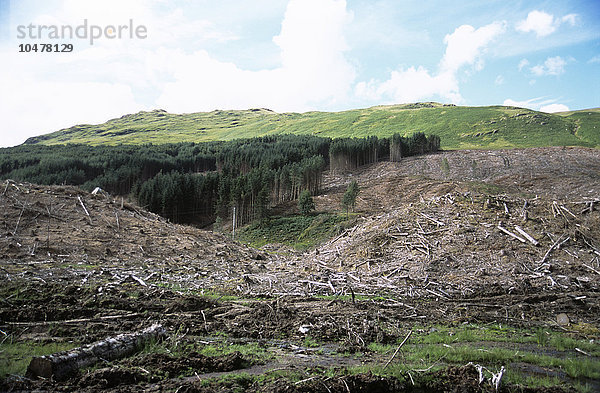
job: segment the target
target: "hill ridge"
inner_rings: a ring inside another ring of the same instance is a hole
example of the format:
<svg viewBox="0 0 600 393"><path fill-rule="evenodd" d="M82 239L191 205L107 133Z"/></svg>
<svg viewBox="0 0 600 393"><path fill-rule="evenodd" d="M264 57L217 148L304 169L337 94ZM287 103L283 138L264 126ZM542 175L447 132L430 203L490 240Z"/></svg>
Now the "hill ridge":
<svg viewBox="0 0 600 393"><path fill-rule="evenodd" d="M388 137L397 132L406 136L416 132L434 133L442 137L442 149L493 149L526 147L569 146L600 147L600 110L596 108L552 114L511 106L489 106L473 107L433 102L404 104L381 105L360 109L352 109L335 112L275 112L267 108L221 110L176 114L157 109L124 115L101 124L80 124L51 133L26 139L25 144L61 144L80 143L94 145L142 144L151 143L156 144L186 142L202 142L256 137L281 134L308 134L326 137L362 137L369 136Z"/></svg>

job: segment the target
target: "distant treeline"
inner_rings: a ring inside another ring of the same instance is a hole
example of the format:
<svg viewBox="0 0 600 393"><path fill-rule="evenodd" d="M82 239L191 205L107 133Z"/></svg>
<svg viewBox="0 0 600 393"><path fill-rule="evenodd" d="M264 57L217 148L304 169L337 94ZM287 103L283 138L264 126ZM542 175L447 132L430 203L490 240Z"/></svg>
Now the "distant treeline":
<svg viewBox="0 0 600 393"><path fill-rule="evenodd" d="M302 190L308 190L314 195L320 191L323 170L330 164L332 170L346 170L388 158L397 160L401 157L439 150L439 137L418 133L407 138L396 135L390 138L344 138L334 139L311 136L281 135L225 142L189 143L150 145L93 146L83 145L23 145L11 148L0 149L0 177L40 184L70 184L89 190L99 187L114 195L131 195L141 205L176 222L194 222L207 225L218 217L225 219L230 216L232 208L236 208L238 224L265 217L270 206L282 202L297 199Z"/></svg>

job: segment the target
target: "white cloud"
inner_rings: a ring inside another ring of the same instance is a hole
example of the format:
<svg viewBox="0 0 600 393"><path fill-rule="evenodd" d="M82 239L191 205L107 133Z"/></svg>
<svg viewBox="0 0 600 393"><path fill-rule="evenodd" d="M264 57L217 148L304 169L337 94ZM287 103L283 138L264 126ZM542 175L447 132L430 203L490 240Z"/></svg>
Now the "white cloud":
<svg viewBox="0 0 600 393"><path fill-rule="evenodd" d="M488 43L505 30L505 23L501 22L495 22L477 29L469 25L463 25L459 27L451 34L446 35L443 42L447 45L446 50L441 62L441 69L446 71L455 72L462 66L475 64L477 69L481 69L482 63L478 62Z"/></svg>
<svg viewBox="0 0 600 393"><path fill-rule="evenodd" d="M547 58L543 64L539 64L530 68L531 71L534 75L539 76L554 75L556 76L565 73L565 66L568 62L559 56Z"/></svg>
<svg viewBox="0 0 600 393"><path fill-rule="evenodd" d="M503 103L504 106L510 106L526 108L532 108L532 104L531 106L532 101L537 100L535 99L524 101L518 101L510 99L505 99Z"/></svg>
<svg viewBox="0 0 600 393"><path fill-rule="evenodd" d="M551 113L569 111L569 107L563 104L549 104L551 105L541 106L539 110L543 112Z"/></svg>
<svg viewBox="0 0 600 393"><path fill-rule="evenodd" d="M528 13L527 18L521 21L516 24L516 30L527 33L528 32L535 32L537 37L544 37L549 35L556 31L561 24L566 23L572 26L577 24L578 15L573 13L565 15L561 18L555 18L554 16L543 11L534 10Z"/></svg>
<svg viewBox="0 0 600 393"><path fill-rule="evenodd" d="M495 80L494 83L496 85L500 85L504 84L504 77L502 75L498 75Z"/></svg>
<svg viewBox="0 0 600 393"><path fill-rule="evenodd" d="M29 137L84 123L100 123L123 114L136 112L145 108L135 102L130 86L119 84L88 82L78 82L68 83L49 81L42 81L29 78L16 79L3 73L0 81L5 92L11 92L0 95L0 117L4 119L3 133L0 141L3 146L10 146L22 143Z"/></svg>
<svg viewBox="0 0 600 393"><path fill-rule="evenodd" d="M519 62L518 66L518 70L520 71L525 67L528 65L529 65L529 61L527 59L523 59Z"/></svg>
<svg viewBox="0 0 600 393"><path fill-rule="evenodd" d="M524 32L535 32L538 37L543 37L548 35L552 33L556 30L556 26L553 15L547 13L542 11L534 10L529 13L526 19L518 23L517 22L516 30Z"/></svg>
<svg viewBox="0 0 600 393"><path fill-rule="evenodd" d="M597 56L594 56L588 60L588 63L592 64L596 63L600 63L600 55L595 55Z"/></svg>
<svg viewBox="0 0 600 393"><path fill-rule="evenodd" d="M459 70L465 66L470 65L476 70L481 70L483 66L482 56L490 43L505 30L505 22L495 22L477 29L469 25L463 25L455 29L453 33L446 35L444 39L446 50L440 62L437 73L431 72L422 66L403 68L392 71L389 79L383 82L372 80L368 82L358 83L355 89L355 93L358 97L371 100L386 100L390 102L401 103L440 98L444 101L455 103L460 103L464 101L460 94L457 76Z"/></svg>
<svg viewBox="0 0 600 393"><path fill-rule="evenodd" d="M343 35L344 26L351 20L351 14L347 12L345 0L292 0L288 5L279 35L272 39L281 49L281 67L270 70L250 71L242 69L232 63L227 63L214 59L205 51L197 51L190 55L175 51L168 57L175 66L174 81L166 84L156 103L170 111L181 112L225 108L240 109L255 106L268 107L277 111L302 110L331 106L347 97L355 77L354 67L345 59L344 53L348 48Z"/></svg>
<svg viewBox="0 0 600 393"><path fill-rule="evenodd" d="M547 99L543 97L538 97L523 101L520 101L509 99L504 100L503 105L508 106L512 106L531 109L549 113L559 112L564 111L568 111L569 109L567 105L556 103L556 99Z"/></svg>
<svg viewBox="0 0 600 393"><path fill-rule="evenodd" d="M578 15L576 14L570 14L563 16L561 19L562 22L570 24L571 26L575 26L577 23Z"/></svg>
<svg viewBox="0 0 600 393"><path fill-rule="evenodd" d="M374 81L368 83L362 82L358 83L355 90L357 96L373 100L386 100L390 103L402 103L420 101L428 98L439 97L446 101L457 103L462 101L459 91L457 80L452 73L446 72L440 73L436 75L431 75L429 71L422 67L408 67L410 68L392 71L390 78L386 81L381 83Z"/></svg>

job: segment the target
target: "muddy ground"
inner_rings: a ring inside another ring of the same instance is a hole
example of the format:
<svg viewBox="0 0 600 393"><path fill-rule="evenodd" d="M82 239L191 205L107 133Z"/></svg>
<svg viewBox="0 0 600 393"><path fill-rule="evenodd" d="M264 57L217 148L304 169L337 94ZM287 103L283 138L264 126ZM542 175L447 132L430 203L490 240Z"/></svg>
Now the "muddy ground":
<svg viewBox="0 0 600 393"><path fill-rule="evenodd" d="M168 329L171 345L182 342L183 354L145 353L99 366L63 382L39 381L10 377L0 389L59 391L254 391L292 392L325 391L492 391L491 383L479 384L479 375L472 365L418 373L420 390L403 380L366 374L346 375L345 367L367 364L384 364L389 357L368 352L368 343L397 344L415 326L501 323L516 327L570 330L592 340L600 325L600 153L594 150L553 148L487 152L481 151L449 152L407 159L400 163L382 162L347 174L327 173L323 193L315 198L317 210L339 210L341 196L348 181L356 178L361 186L354 225L315 249L300 253L282 246L254 250L219 234L172 224L117 197L92 195L72 187L45 187L8 181L0 184L0 329L10 341L38 343L74 341L82 344L142 329L157 321ZM235 352L209 357L199 353L203 346L224 340L228 342L255 343L274 356L264 359ZM285 378L214 380L224 373L266 375L285 371L306 373L307 377L293 383ZM318 352L306 345L307 338L319 340ZM322 370L337 369L334 378ZM559 356L586 356L569 352Z"/></svg>

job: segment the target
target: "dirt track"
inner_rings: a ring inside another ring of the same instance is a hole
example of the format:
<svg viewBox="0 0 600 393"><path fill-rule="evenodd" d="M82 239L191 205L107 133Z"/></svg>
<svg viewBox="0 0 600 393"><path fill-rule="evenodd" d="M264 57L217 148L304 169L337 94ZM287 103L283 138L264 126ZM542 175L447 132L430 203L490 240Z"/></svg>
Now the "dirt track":
<svg viewBox="0 0 600 393"><path fill-rule="evenodd" d="M185 332L185 341L194 342L222 333L231 339L252 340L280 348L280 359L295 359L284 366L302 364L289 345L297 346L308 334L339 346L340 351L362 351L368 342L396 343L413 324L499 322L522 327L557 326L557 315L565 313L571 325L600 327L600 152L587 149L533 149L495 152L468 151L409 158L401 163L383 162L352 173L362 187L357 209L361 214L352 228L308 253L271 253L242 246L225 236L171 223L110 196L91 195L70 187L43 187L5 181L0 187L1 227L0 329L19 340L45 342L73 340L84 343L145 327L149 321L160 321L172 332ZM249 367L257 361L237 356L217 364L190 353L187 364L168 358L126 360L117 370L102 369L64 385L42 385L48 390L138 389L135 384L141 381L148 390L185 385L184 391L203 391L192 380L150 379L137 369L151 362L174 368L171 375L189 367L208 373ZM323 194L315 198L318 210L337 209L350 175L328 174ZM370 377L363 380L338 379L331 387L355 382L359 386L384 383L389 391L398 391L398 382ZM518 226L540 243L522 242L497 229L499 224L514 234ZM322 389L317 379L308 381L305 392ZM130 382L123 387L112 386L108 381L117 377ZM313 364L327 367L332 358L312 359ZM227 293L249 300L222 300ZM440 164L446 158L450 169L444 173ZM271 391L285 390L275 382ZM469 369L450 371L469 375ZM124 369L138 371L118 376Z"/></svg>

